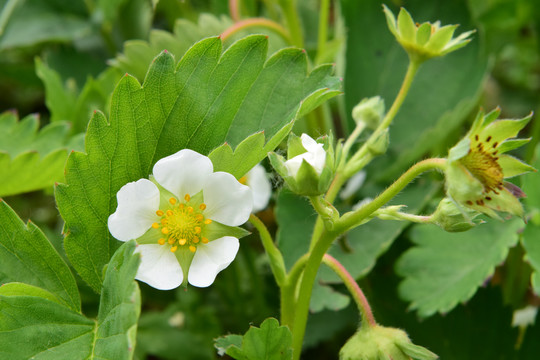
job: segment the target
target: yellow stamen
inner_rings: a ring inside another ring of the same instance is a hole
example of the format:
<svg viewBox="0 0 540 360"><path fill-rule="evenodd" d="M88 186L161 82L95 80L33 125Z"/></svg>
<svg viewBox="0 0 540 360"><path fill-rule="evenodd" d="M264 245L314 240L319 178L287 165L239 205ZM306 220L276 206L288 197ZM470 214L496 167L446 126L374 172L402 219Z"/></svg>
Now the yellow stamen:
<svg viewBox="0 0 540 360"><path fill-rule="evenodd" d="M202 242L203 244L207 244L209 241L207 238L203 237L202 238Z"/></svg>
<svg viewBox="0 0 540 360"><path fill-rule="evenodd" d="M156 213L158 216L163 216L164 214L165 213L161 210L157 210Z"/></svg>
<svg viewBox="0 0 540 360"><path fill-rule="evenodd" d="M182 246L186 244L187 240L185 239L180 239L179 242L180 245Z"/></svg>
<svg viewBox="0 0 540 360"><path fill-rule="evenodd" d="M155 221L152 225L152 228L156 229L159 228L159 224L156 222Z"/></svg>
<svg viewBox="0 0 540 360"><path fill-rule="evenodd" d="M209 224L213 222L212 221L211 219L207 219L203 222L207 225Z"/></svg>
<svg viewBox="0 0 540 360"><path fill-rule="evenodd" d="M167 216L169 217L173 215L173 211L171 210L167 210L166 213Z"/></svg>
<svg viewBox="0 0 540 360"><path fill-rule="evenodd" d="M200 210L205 210L206 208L206 204L203 203L199 205Z"/></svg>
<svg viewBox="0 0 540 360"><path fill-rule="evenodd" d="M163 234L167 234L169 233L169 229L167 227L163 227L161 230L161 231Z"/></svg>
<svg viewBox="0 0 540 360"><path fill-rule="evenodd" d="M172 237L171 236L168 240L168 243L171 245L175 243L175 239Z"/></svg>
<svg viewBox="0 0 540 360"><path fill-rule="evenodd" d="M177 199L172 197L169 199L169 202L173 205L175 205L177 201Z"/></svg>
<svg viewBox="0 0 540 360"><path fill-rule="evenodd" d="M190 196L189 194L186 194L184 198L185 200L185 201L189 202L191 197Z"/></svg>
<svg viewBox="0 0 540 360"><path fill-rule="evenodd" d="M172 252L176 252L178 248L178 246L174 245L176 246L172 246L170 250Z"/></svg>
<svg viewBox="0 0 540 360"><path fill-rule="evenodd" d="M189 245L189 249L193 254L196 250L196 247L192 245L190 247Z"/></svg>
<svg viewBox="0 0 540 360"><path fill-rule="evenodd" d="M238 178L238 182L239 182L244 185L248 184L247 183L247 176L245 176L241 177L239 180Z"/></svg>
<svg viewBox="0 0 540 360"><path fill-rule="evenodd" d="M160 245L164 245L166 241L164 238L160 238L158 241L158 242Z"/></svg>
<svg viewBox="0 0 540 360"><path fill-rule="evenodd" d="M184 209L185 206L182 202L179 206L179 209Z"/></svg>
<svg viewBox="0 0 540 360"><path fill-rule="evenodd" d="M164 219L161 220L161 223L164 225L166 225L168 221L165 217Z"/></svg>
<svg viewBox="0 0 540 360"><path fill-rule="evenodd" d="M196 234L197 234L201 233L201 229L202 231L201 227L196 226L195 228L194 226L194 230Z"/></svg>
<svg viewBox="0 0 540 360"><path fill-rule="evenodd" d="M196 217L197 221L199 222L203 221L204 217L202 214L198 214Z"/></svg>
<svg viewBox="0 0 540 360"><path fill-rule="evenodd" d="M188 205L187 210L189 213L193 213L194 210L193 207L189 206Z"/></svg>
<svg viewBox="0 0 540 360"><path fill-rule="evenodd" d="M193 243L197 244L200 240L198 237L194 237L192 241L193 241Z"/></svg>

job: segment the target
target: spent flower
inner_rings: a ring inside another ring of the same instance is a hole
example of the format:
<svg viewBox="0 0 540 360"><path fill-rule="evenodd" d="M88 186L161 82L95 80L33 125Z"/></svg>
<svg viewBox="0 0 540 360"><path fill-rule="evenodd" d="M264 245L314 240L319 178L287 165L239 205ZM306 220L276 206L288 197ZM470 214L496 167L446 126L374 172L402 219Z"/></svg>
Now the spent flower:
<svg viewBox="0 0 540 360"><path fill-rule="evenodd" d="M529 121L532 115L516 120L505 119L497 120L501 110L497 109L486 115L483 111L479 112L468 134L455 146L449 151L448 160L445 172L447 193L449 197L460 205L484 213L491 217L500 218L496 212L504 212L518 216L523 216L523 207L518 199L525 196L519 187L504 180L536 169L513 157L504 153L527 143L530 139L513 139Z"/></svg>
<svg viewBox="0 0 540 360"><path fill-rule="evenodd" d="M467 31L454 38L453 36L458 25L451 25L441 26L439 21L433 23L425 22L421 24L415 23L410 14L403 8L400 9L397 20L392 12L383 4L384 11L389 29L403 48L407 51L411 59L420 63L431 58L445 55L463 47L470 41L469 36L475 31Z"/></svg>
<svg viewBox="0 0 540 360"><path fill-rule="evenodd" d="M154 166L152 180L142 179L124 185L117 193L118 207L108 220L109 231L117 240L124 241L135 239L138 244L136 251L141 254L141 263L136 278L158 289L166 290L175 288L188 282L193 286L204 287L211 285L217 274L233 261L239 248L239 237L246 235L246 231L237 227L247 221L252 209L252 199L251 190L237 181L231 174L223 172L213 172L213 164L209 158L189 149L185 149L159 160Z"/></svg>

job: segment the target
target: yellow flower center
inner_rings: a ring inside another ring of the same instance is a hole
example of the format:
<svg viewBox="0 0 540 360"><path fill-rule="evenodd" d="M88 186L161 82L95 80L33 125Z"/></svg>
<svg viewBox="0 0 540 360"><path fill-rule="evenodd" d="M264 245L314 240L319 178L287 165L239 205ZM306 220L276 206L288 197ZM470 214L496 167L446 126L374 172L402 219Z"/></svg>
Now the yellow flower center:
<svg viewBox="0 0 540 360"><path fill-rule="evenodd" d="M163 237L158 240L159 245L169 245L172 252L177 251L179 246L187 246L191 252L195 252L197 248L197 244L202 243L206 244L210 241L201 235L205 225L211 224L212 220L205 217L203 213L206 208L204 203L198 204L192 204L190 195L186 194L183 202L179 202L176 198L169 198L170 208L166 210L157 210L156 214L161 218L160 223L156 222L152 224L152 228L159 229Z"/></svg>
<svg viewBox="0 0 540 360"><path fill-rule="evenodd" d="M498 143L494 143L490 144L491 136L489 136L485 139L485 143L481 142L477 134L475 136L474 141L471 142L471 147L468 154L459 161L467 168L472 175L482 183L485 195L491 192L497 195L499 194L498 190L502 190L504 188L503 181L504 177L502 169L498 162L499 158L496 156L498 152ZM478 200L475 202L479 205L483 205L483 200ZM485 200L491 200L490 196L486 196Z"/></svg>

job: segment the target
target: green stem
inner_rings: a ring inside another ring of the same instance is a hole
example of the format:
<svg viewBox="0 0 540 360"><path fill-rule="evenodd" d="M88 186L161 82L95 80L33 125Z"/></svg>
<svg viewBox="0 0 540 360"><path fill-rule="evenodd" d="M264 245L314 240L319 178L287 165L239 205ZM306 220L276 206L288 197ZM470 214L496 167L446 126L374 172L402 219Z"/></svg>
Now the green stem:
<svg viewBox="0 0 540 360"><path fill-rule="evenodd" d="M328 250L333 242L337 237L337 233L328 231L323 229L321 236L309 254L303 274L298 294L294 317L294 321L292 329L293 341L293 360L298 360L301 354L303 341L305 333L309 310L310 300L314 282L320 265L325 254Z"/></svg>
<svg viewBox="0 0 540 360"><path fill-rule="evenodd" d="M278 0L284 14L292 41L292 45L302 48L304 47L304 43L302 31L302 28L299 21L300 17L297 11L296 6L296 0Z"/></svg>
<svg viewBox="0 0 540 360"><path fill-rule="evenodd" d="M324 54L327 42L328 32L329 13L330 5L330 0L320 0L318 32L317 53L316 59L320 59L323 53ZM315 62L319 63L318 60Z"/></svg>
<svg viewBox="0 0 540 360"><path fill-rule="evenodd" d="M366 142L351 159L348 163L351 164L358 163L360 159L368 155L369 147L374 140L377 139L382 132L389 127L404 101L408 93L420 65L420 63L416 61L410 61L408 67L406 74L399 92L390 109L386 114L383 120L374 132ZM351 169L347 169L347 174L351 175L362 169L359 165L358 165Z"/></svg>
<svg viewBox="0 0 540 360"><path fill-rule="evenodd" d="M263 18L251 18L239 21L224 31L220 36L223 42L231 36L240 31L245 29L255 27L260 28L260 27L268 29L272 31L281 37L287 43L291 45L292 41L286 29L279 24L271 20Z"/></svg>
<svg viewBox="0 0 540 360"><path fill-rule="evenodd" d="M271 236L263 222L257 217L251 213L249 221L259 232L260 237L264 248L269 258L270 262L270 266L275 279L278 286L282 287L286 280L286 272L283 257L276 245L275 245Z"/></svg>
<svg viewBox="0 0 540 360"><path fill-rule="evenodd" d="M18 5L18 4L23 2L20 0L8 0L5 4L3 8L0 9L0 36L2 35L5 29L12 14Z"/></svg>
<svg viewBox="0 0 540 360"><path fill-rule="evenodd" d="M323 258L323 263L329 267L340 277L351 294L357 305L362 319L362 326L367 325L374 328L377 325L370 306L364 294L356 281L340 262L326 253Z"/></svg>
<svg viewBox="0 0 540 360"><path fill-rule="evenodd" d="M289 327L292 332L295 313L296 301L296 292L298 283L308 258L308 253L299 258L293 266L287 277L287 280L281 290L281 324L289 326Z"/></svg>
<svg viewBox="0 0 540 360"><path fill-rule="evenodd" d="M436 169L444 170L446 166L446 159L438 158L432 158L421 161L410 168L381 194L369 203L363 206L355 211L344 214L334 225L334 231L341 233L343 233L355 227L374 212L384 205L399 193L402 189L419 175L424 172Z"/></svg>

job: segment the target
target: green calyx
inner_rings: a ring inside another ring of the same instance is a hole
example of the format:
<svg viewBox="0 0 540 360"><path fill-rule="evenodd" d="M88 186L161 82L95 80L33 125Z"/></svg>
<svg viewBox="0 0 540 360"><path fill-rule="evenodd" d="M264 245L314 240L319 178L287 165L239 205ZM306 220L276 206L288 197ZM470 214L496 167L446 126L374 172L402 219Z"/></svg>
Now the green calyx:
<svg viewBox="0 0 540 360"><path fill-rule="evenodd" d="M465 32L454 38L453 36L458 25L452 25L440 26L440 22L431 23L427 22L420 24L415 23L410 14L403 8L400 9L397 20L392 12L384 4L383 7L389 29L403 48L406 50L412 60L421 62L434 57L443 56L465 46L470 41L469 37L474 31Z"/></svg>
<svg viewBox="0 0 540 360"><path fill-rule="evenodd" d="M519 132L531 119L531 114L523 119L511 120L507 119L497 120L501 110L497 109L488 114L480 111L468 134L454 147L449 151L447 168L445 173L447 192L448 196L459 204L492 217L501 219L496 212L504 212L518 216L523 216L523 208L518 199L524 196L523 192L516 186L503 180L536 170L530 166L511 156L504 154L506 152L527 143L529 139L513 139Z"/></svg>
<svg viewBox="0 0 540 360"><path fill-rule="evenodd" d="M347 342L340 351L340 360L384 360L388 359L399 360L433 360L438 358L437 355L420 346L412 344L406 333L399 329L384 327L377 325L372 327L366 326L362 326Z"/></svg>

